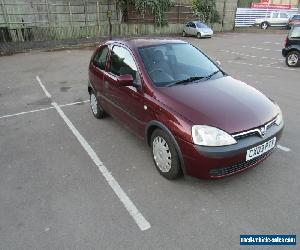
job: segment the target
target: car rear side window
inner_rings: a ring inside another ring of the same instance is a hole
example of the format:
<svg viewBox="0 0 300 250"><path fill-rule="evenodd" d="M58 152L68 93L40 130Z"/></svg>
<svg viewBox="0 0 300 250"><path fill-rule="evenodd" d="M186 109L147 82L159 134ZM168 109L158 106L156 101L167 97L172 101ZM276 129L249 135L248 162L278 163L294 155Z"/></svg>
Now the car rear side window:
<svg viewBox="0 0 300 250"><path fill-rule="evenodd" d="M94 61L95 66L101 69L102 70L106 69L105 68L106 60L108 52L108 48L109 47L105 46L101 48L100 48L95 57L94 58L93 63Z"/></svg>
<svg viewBox="0 0 300 250"><path fill-rule="evenodd" d="M285 13L280 13L280 18L287 18L287 14Z"/></svg>
<svg viewBox="0 0 300 250"><path fill-rule="evenodd" d="M113 74L118 76L122 75L131 74L133 77L135 83L139 82L138 78L137 67L135 62L132 56L129 51L125 48L120 46L114 46L111 52L110 61L109 71Z"/></svg>

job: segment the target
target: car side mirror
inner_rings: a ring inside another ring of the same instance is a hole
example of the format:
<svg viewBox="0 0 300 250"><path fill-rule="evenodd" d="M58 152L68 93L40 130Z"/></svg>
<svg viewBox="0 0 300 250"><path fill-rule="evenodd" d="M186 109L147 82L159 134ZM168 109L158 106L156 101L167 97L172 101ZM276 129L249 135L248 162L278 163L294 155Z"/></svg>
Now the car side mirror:
<svg viewBox="0 0 300 250"><path fill-rule="evenodd" d="M215 61L218 66L221 66L221 62L219 61Z"/></svg>
<svg viewBox="0 0 300 250"><path fill-rule="evenodd" d="M117 80L117 84L119 87L132 86L133 82L133 78L131 74L124 74L126 75L122 75L118 76Z"/></svg>

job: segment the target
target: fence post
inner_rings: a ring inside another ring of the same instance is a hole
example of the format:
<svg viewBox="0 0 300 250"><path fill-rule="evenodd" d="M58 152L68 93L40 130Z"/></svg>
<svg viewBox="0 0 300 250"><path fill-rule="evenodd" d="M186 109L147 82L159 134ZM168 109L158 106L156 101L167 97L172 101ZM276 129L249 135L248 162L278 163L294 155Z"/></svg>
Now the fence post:
<svg viewBox="0 0 300 250"><path fill-rule="evenodd" d="M225 9L226 11L226 0L224 0L223 6L222 19L222 24L221 22L222 27L222 31L223 31L224 23L225 16L226 14Z"/></svg>
<svg viewBox="0 0 300 250"><path fill-rule="evenodd" d="M50 11L49 7L48 0L45 0L46 7L47 11L48 27L50 28L51 26L51 22L50 17L51 19L50 15Z"/></svg>
<svg viewBox="0 0 300 250"><path fill-rule="evenodd" d="M97 21L98 31L100 35L100 12L99 1L96 2L96 7Z"/></svg>
<svg viewBox="0 0 300 250"><path fill-rule="evenodd" d="M69 16L70 18L69 19L71 27L73 27L73 18L71 9L71 5L70 1L68 2Z"/></svg>
<svg viewBox="0 0 300 250"><path fill-rule="evenodd" d="M84 7L85 21L85 26L87 26L88 15L87 17L88 13L87 15L87 4L86 0L84 0L83 4L84 2Z"/></svg>
<svg viewBox="0 0 300 250"><path fill-rule="evenodd" d="M177 7L179 8L177 8L178 14L178 23L180 23L180 16L181 4L180 6L181 2L180 0L179 3Z"/></svg>

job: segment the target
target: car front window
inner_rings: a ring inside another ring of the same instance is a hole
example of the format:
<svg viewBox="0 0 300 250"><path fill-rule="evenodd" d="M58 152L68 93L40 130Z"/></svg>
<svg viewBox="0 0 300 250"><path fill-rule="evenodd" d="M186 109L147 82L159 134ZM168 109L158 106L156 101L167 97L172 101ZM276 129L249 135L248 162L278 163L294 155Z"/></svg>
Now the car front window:
<svg viewBox="0 0 300 250"><path fill-rule="evenodd" d="M290 38L300 38L300 26L296 26L298 27L294 27L291 31L290 34Z"/></svg>
<svg viewBox="0 0 300 250"><path fill-rule="evenodd" d="M201 79L206 80L208 76L213 75L208 79L215 79L224 76L223 72L206 56L192 45L184 43L168 43L170 44L157 45L138 48L138 50L148 74L155 86L160 87L170 86L174 83L189 79Z"/></svg>

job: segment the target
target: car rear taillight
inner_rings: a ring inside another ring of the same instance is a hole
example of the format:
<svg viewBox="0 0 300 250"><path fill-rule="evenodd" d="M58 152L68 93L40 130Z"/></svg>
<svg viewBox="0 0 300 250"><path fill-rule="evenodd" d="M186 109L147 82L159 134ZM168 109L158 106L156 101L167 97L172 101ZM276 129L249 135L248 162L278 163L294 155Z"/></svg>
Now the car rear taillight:
<svg viewBox="0 0 300 250"><path fill-rule="evenodd" d="M286 37L284 45L284 47L287 47L288 41L288 37Z"/></svg>

